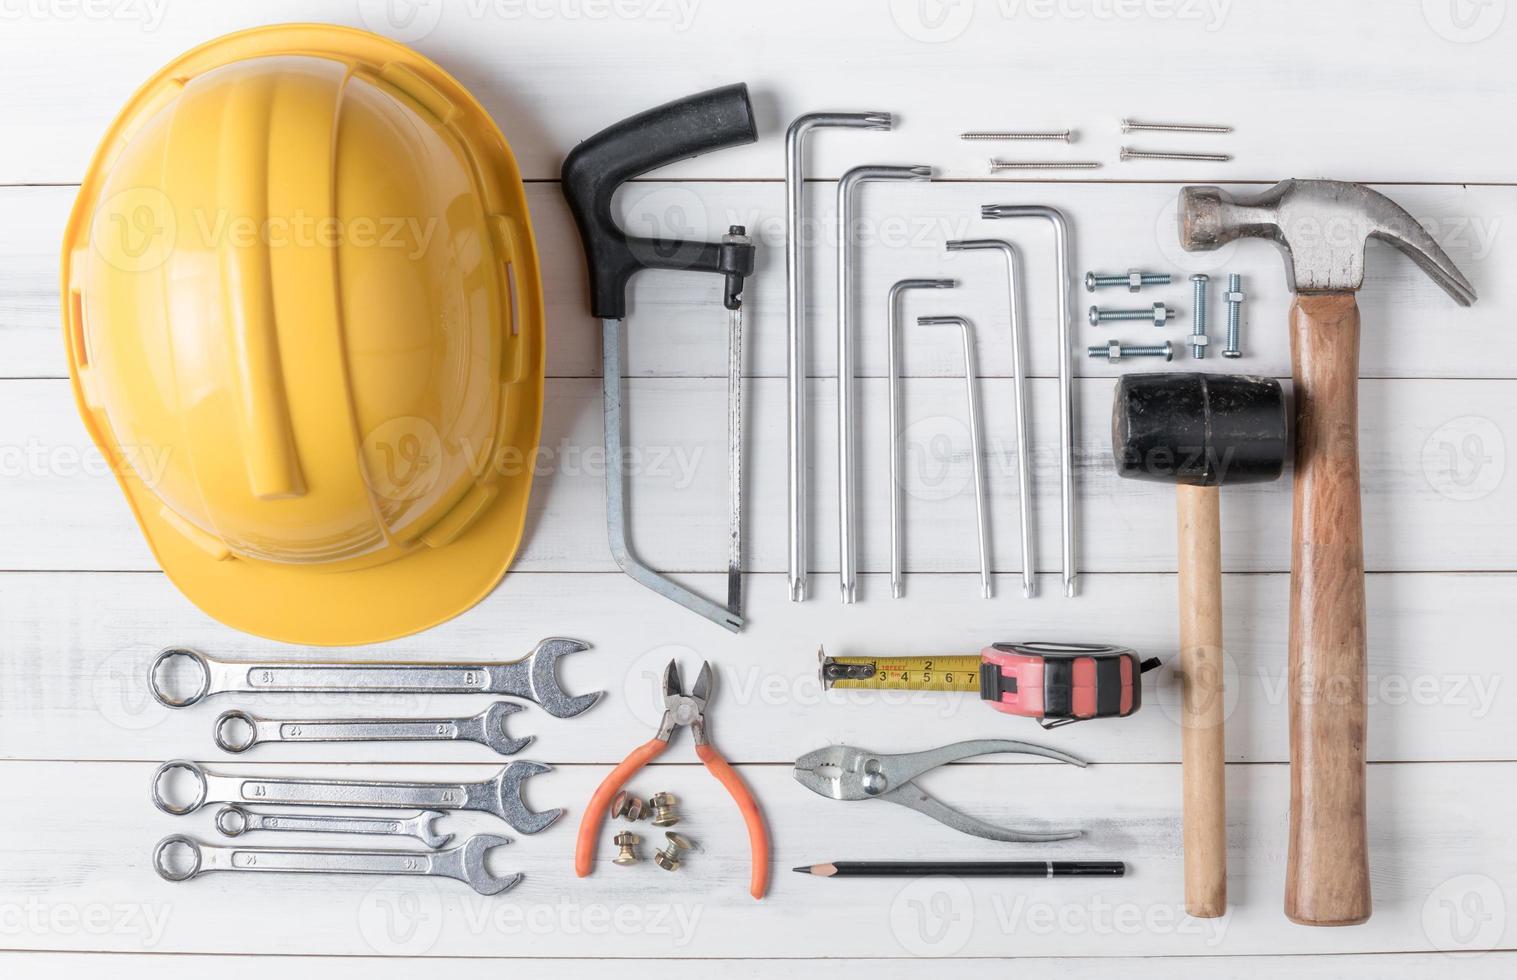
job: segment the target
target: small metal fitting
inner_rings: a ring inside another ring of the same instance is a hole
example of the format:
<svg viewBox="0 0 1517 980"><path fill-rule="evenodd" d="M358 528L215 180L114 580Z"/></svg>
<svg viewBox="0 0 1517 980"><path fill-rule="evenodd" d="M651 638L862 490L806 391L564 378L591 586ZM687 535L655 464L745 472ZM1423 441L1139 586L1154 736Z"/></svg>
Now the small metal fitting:
<svg viewBox="0 0 1517 980"><path fill-rule="evenodd" d="M1087 291L1092 292L1099 288L1126 286L1131 293L1138 293L1143 285L1168 285L1172 281L1169 273L1148 273L1135 269L1131 269L1125 274L1099 274L1092 272L1087 272L1084 280Z"/></svg>
<svg viewBox="0 0 1517 980"><path fill-rule="evenodd" d="M622 789L617 793L611 805L610 812L613 819L622 818L632 822L640 820L645 814L645 802L638 797Z"/></svg>
<svg viewBox="0 0 1517 980"><path fill-rule="evenodd" d="M1059 141L1067 143L1073 142L1077 137L1077 133L1069 128L1064 130L1034 131L969 131L960 134L960 139L966 141Z"/></svg>
<svg viewBox="0 0 1517 980"><path fill-rule="evenodd" d="M1198 162L1228 162L1233 159L1232 155L1223 153L1212 153L1139 151L1124 146L1119 149L1119 157L1121 161L1144 160L1156 160Z"/></svg>
<svg viewBox="0 0 1517 980"><path fill-rule="evenodd" d="M1139 122L1129 119L1123 119L1120 124L1122 133L1137 132L1163 132L1186 133L1223 134L1232 133L1232 127L1227 125L1182 124L1162 122L1158 123Z"/></svg>
<svg viewBox="0 0 1517 980"><path fill-rule="evenodd" d="M1205 359L1209 342L1207 334L1208 313L1207 306L1207 294L1209 278L1206 274L1195 274L1190 278L1193 285L1193 331L1189 341L1193 359Z"/></svg>
<svg viewBox="0 0 1517 980"><path fill-rule="evenodd" d="M1161 302L1157 302L1149 309L1103 309L1093 305L1088 310L1088 320L1091 326L1096 326L1108 321L1126 321L1151 319L1155 327L1163 327L1169 319L1175 315L1175 311Z"/></svg>
<svg viewBox="0 0 1517 980"><path fill-rule="evenodd" d="M989 171L993 174L1014 171L1041 170L1080 170L1099 169L1104 165L1098 161L1012 161L993 159L989 161Z"/></svg>
<svg viewBox="0 0 1517 980"><path fill-rule="evenodd" d="M656 853L653 859L657 865L667 871L674 871L681 867L683 855L686 851L692 850L695 846L694 842L680 834L672 831L665 834L667 845L665 849Z"/></svg>
<svg viewBox="0 0 1517 980"><path fill-rule="evenodd" d="M677 810L678 800L672 793L660 792L650 798L649 803L654 811L652 822L653 826L662 827L673 826L679 822L681 818Z"/></svg>
<svg viewBox="0 0 1517 980"><path fill-rule="evenodd" d="M1241 306L1245 298L1242 290L1240 274L1229 274L1226 297L1227 313L1226 347L1222 352L1223 357L1233 359L1240 358L1242 354L1240 347L1241 321Z"/></svg>
<svg viewBox="0 0 1517 980"><path fill-rule="evenodd" d="M1124 357L1162 357L1167 361L1172 361L1172 346L1167 340L1162 346L1123 346L1118 340L1112 340L1105 345L1088 347L1088 355L1093 358L1106 357L1110 363L1114 364Z"/></svg>
<svg viewBox="0 0 1517 980"><path fill-rule="evenodd" d="M618 865L629 865L641 862L641 857L636 853L635 849L640 842L640 838L636 834L625 830L617 833L613 839L615 845L619 848L619 852L612 862Z"/></svg>

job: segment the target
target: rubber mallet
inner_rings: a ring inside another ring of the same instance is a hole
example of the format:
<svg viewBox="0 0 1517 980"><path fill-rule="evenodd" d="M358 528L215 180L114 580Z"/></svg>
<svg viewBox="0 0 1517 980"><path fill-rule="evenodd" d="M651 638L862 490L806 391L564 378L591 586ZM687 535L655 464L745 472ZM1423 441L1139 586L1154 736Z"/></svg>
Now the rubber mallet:
<svg viewBox="0 0 1517 980"><path fill-rule="evenodd" d="M1282 388L1274 378L1193 373L1128 374L1118 383L1113 407L1112 441L1117 470L1122 477L1177 484L1182 762L1184 789L1184 856L1186 909L1194 917L1217 917L1226 913L1226 855L1224 705L1219 489L1221 485L1266 482L1280 477L1287 454L1289 426Z"/></svg>

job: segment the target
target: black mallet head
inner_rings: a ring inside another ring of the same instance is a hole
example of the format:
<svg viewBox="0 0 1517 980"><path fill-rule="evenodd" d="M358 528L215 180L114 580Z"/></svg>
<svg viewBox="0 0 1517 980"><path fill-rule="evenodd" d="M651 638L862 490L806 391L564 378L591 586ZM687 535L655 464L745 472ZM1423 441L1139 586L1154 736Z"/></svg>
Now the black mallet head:
<svg viewBox="0 0 1517 980"><path fill-rule="evenodd" d="M1263 376L1175 373L1130 374L1120 379L1114 399L1112 422L1112 444L1117 470L1121 477L1196 486L1266 482L1279 478L1288 452L1289 426L1284 395L1279 381Z"/></svg>

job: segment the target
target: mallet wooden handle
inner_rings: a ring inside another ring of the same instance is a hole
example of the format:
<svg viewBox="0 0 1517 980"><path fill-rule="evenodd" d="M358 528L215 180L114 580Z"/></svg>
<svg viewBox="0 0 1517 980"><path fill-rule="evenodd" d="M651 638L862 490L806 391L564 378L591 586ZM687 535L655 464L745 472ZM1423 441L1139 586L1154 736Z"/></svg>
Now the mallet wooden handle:
<svg viewBox="0 0 1517 980"><path fill-rule="evenodd" d="M1285 911L1290 920L1307 925L1352 925L1368 920L1371 909L1366 832L1366 675L1365 610L1357 412L1359 314L1353 292L1297 296L1290 314L1296 408L1296 436L1289 667L1291 774L1291 813Z"/></svg>
<svg viewBox="0 0 1517 980"><path fill-rule="evenodd" d="M1181 708L1185 901L1189 916L1214 918L1225 914L1227 847L1225 807L1225 767L1219 487L1177 486Z"/></svg>

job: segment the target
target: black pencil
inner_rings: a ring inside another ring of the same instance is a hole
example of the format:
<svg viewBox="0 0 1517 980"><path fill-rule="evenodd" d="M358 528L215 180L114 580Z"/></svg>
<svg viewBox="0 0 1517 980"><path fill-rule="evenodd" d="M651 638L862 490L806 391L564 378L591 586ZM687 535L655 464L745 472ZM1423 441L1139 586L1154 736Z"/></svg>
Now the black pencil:
<svg viewBox="0 0 1517 980"><path fill-rule="evenodd" d="M794 868L795 872L821 877L876 877L929 876L1049 878L1064 877L1121 877L1125 875L1125 863L1118 861L1020 861L992 862L838 861Z"/></svg>

